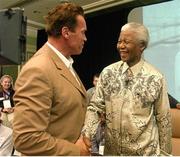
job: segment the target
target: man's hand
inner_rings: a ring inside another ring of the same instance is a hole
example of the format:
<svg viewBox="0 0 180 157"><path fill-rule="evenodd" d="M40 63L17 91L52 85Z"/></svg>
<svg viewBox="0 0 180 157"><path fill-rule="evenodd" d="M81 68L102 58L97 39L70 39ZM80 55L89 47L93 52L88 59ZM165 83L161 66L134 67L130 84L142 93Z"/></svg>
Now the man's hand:
<svg viewBox="0 0 180 157"><path fill-rule="evenodd" d="M86 146L90 149L91 147L91 142L89 138L83 135L83 140Z"/></svg>
<svg viewBox="0 0 180 157"><path fill-rule="evenodd" d="M90 148L91 146L90 141L89 141L86 139L84 139L86 138L81 135L79 139L76 141L75 145L79 147L80 149L80 155L83 156L90 156Z"/></svg>

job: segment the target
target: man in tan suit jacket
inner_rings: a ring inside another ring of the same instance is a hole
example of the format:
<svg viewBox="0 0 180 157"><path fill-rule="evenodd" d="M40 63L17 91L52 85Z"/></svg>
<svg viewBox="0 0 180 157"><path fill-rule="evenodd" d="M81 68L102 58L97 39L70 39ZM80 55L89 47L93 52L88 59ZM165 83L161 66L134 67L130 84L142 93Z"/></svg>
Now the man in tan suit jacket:
<svg viewBox="0 0 180 157"><path fill-rule="evenodd" d="M48 35L48 41L23 67L15 83L15 93L14 97L15 107L13 127L14 131L14 140L15 148L24 155L32 156L37 155L51 156L68 155L89 155L89 144L85 142L84 138L82 137L81 132L84 122L87 103L87 97L85 89L80 79L72 67L73 60L70 55L77 55L81 54L85 41L87 40L85 35L86 27L86 23L84 17L83 9L75 4L65 2L67 3L62 3L48 13L46 17L47 26L46 30Z"/></svg>

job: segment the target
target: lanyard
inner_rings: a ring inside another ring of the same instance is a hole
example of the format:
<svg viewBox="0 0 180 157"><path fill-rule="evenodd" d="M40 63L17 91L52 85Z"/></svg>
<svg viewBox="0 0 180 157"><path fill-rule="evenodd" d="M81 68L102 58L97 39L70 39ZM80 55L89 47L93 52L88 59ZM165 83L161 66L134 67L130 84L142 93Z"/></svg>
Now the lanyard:
<svg viewBox="0 0 180 157"><path fill-rule="evenodd" d="M10 97L10 92L7 92L3 91L3 96L5 99L9 99Z"/></svg>

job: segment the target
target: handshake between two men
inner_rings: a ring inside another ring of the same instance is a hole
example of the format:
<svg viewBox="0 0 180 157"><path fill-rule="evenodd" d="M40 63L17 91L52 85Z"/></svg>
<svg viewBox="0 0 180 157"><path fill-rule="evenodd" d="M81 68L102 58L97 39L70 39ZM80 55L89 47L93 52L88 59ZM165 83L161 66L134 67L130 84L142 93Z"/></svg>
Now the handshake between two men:
<svg viewBox="0 0 180 157"><path fill-rule="evenodd" d="M89 156L91 153L91 144L90 139L86 137L83 135L81 135L79 139L76 141L75 145L79 147L80 149L80 155L83 156Z"/></svg>

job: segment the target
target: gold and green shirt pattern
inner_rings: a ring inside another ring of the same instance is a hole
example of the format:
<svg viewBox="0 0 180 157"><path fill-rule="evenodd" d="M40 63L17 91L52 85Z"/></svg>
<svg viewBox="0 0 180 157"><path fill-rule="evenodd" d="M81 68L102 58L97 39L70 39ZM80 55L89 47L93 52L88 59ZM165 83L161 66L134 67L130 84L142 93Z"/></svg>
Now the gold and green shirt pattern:
<svg viewBox="0 0 180 157"><path fill-rule="evenodd" d="M159 155L163 152L167 153L171 153L171 122L168 98L165 79L162 74L151 65L142 59L140 62L132 67L129 67L125 62L119 61L104 68L101 74L94 94L91 100L87 110L85 124L83 130L86 136L91 137L95 134L99 121L97 111L106 113L105 149L105 155L131 155L135 156L140 155Z"/></svg>

